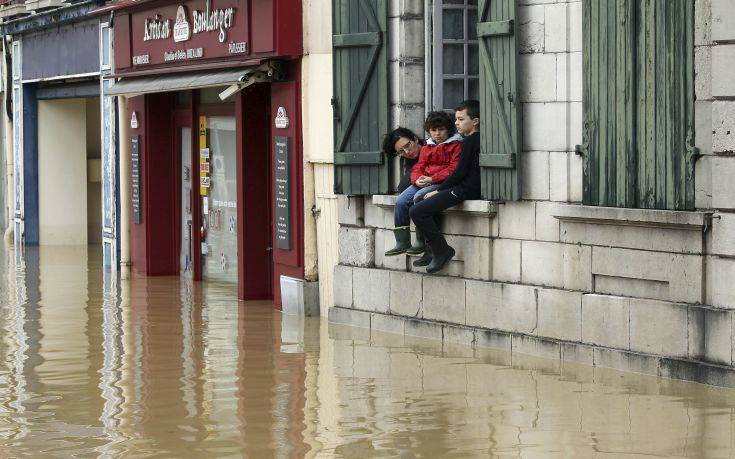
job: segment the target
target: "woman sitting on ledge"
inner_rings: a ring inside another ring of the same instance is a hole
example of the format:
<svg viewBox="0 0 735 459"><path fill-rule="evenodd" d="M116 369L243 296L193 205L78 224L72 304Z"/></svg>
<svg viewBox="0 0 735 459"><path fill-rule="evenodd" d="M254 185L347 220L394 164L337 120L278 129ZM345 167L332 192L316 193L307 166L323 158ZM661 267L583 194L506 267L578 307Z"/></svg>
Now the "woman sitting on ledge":
<svg viewBox="0 0 735 459"><path fill-rule="evenodd" d="M427 266L427 273L434 273L439 271L455 256L455 250L448 245L436 222L437 218L441 212L458 204L468 199L479 199L481 195L481 183L479 162L480 142L480 103L475 100L468 100L463 102L456 108L455 117L455 124L458 132L465 136L459 164L450 176L434 190L419 198L410 210L410 217L416 225L417 231L425 235L428 245L423 257L414 262L414 266Z"/></svg>
<svg viewBox="0 0 735 459"><path fill-rule="evenodd" d="M459 161L459 157L462 150L461 136L455 133L455 127L449 115L444 112L430 112L427 116L424 126L425 130L429 132L430 136L420 151L418 163L413 166L410 176L411 185L406 188L399 196L396 203L394 217L396 246L385 252L385 256L393 256L406 253L417 254L424 251L424 236L417 233L417 247L411 247L410 224L409 210L415 201L419 200L426 194L436 189L455 169ZM408 145L398 145L400 140L394 144L396 151L405 151Z"/></svg>

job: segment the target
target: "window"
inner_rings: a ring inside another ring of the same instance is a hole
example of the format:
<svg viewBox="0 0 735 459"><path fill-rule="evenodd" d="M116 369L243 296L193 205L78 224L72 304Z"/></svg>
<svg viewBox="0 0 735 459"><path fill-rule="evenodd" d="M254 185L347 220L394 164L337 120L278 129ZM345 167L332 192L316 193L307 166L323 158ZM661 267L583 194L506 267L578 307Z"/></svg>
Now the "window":
<svg viewBox="0 0 735 459"><path fill-rule="evenodd" d="M111 34L111 29L108 23L101 23L100 26L100 50L101 70L109 70L111 67L111 49L112 45Z"/></svg>
<svg viewBox="0 0 735 459"><path fill-rule="evenodd" d="M463 99L478 99L479 69L478 43L476 34L477 14L477 0L435 0L433 12L433 71L432 100L434 109L441 109L450 110L457 106Z"/></svg>
<svg viewBox="0 0 735 459"><path fill-rule="evenodd" d="M583 144L578 147L585 160L584 203L592 205L659 209L686 210L694 208L694 165L698 155L694 145L694 82L693 58L694 0L675 2L612 2L608 0L588 0L583 3L584 130Z"/></svg>

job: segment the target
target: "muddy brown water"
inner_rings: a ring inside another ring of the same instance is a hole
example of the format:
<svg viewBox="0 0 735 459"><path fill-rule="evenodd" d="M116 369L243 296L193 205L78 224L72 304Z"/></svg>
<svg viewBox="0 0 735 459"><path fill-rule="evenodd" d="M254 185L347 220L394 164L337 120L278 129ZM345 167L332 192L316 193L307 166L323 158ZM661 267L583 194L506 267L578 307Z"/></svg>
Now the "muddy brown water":
<svg viewBox="0 0 735 459"><path fill-rule="evenodd" d="M238 302L232 286L191 282L174 278L122 278L103 272L98 249L48 247L0 254L0 457L251 457L255 458L328 457L521 457L525 458L574 457L730 457L733 450L735 391L573 365L498 352L483 351L333 325L320 318L299 319L276 313L268 302Z"/></svg>

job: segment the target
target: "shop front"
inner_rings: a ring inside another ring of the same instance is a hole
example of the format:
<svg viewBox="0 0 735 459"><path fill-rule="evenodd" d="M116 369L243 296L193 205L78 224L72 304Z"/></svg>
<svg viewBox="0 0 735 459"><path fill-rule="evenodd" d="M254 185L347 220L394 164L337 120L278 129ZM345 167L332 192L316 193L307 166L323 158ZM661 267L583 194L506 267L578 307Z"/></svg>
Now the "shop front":
<svg viewBox="0 0 735 459"><path fill-rule="evenodd" d="M122 203L129 210L130 260L132 271L145 275L179 275L205 281L236 284L241 300L272 299L279 308L281 276L303 279L303 177L300 124L300 90L301 14L292 2L247 0L192 0L181 3L125 1L111 4L97 13L113 14L114 71L106 94L126 97L119 119L124 125L119 138L130 190Z"/></svg>

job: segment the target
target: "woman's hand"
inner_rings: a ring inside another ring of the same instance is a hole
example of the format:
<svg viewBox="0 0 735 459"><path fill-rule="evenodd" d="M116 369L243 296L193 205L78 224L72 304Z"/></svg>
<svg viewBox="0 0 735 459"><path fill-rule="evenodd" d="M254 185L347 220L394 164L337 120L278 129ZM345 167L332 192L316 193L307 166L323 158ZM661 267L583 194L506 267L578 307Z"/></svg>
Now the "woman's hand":
<svg viewBox="0 0 735 459"><path fill-rule="evenodd" d="M432 181L431 177L427 176L420 176L416 181L416 186L422 188L431 184L433 182Z"/></svg>

